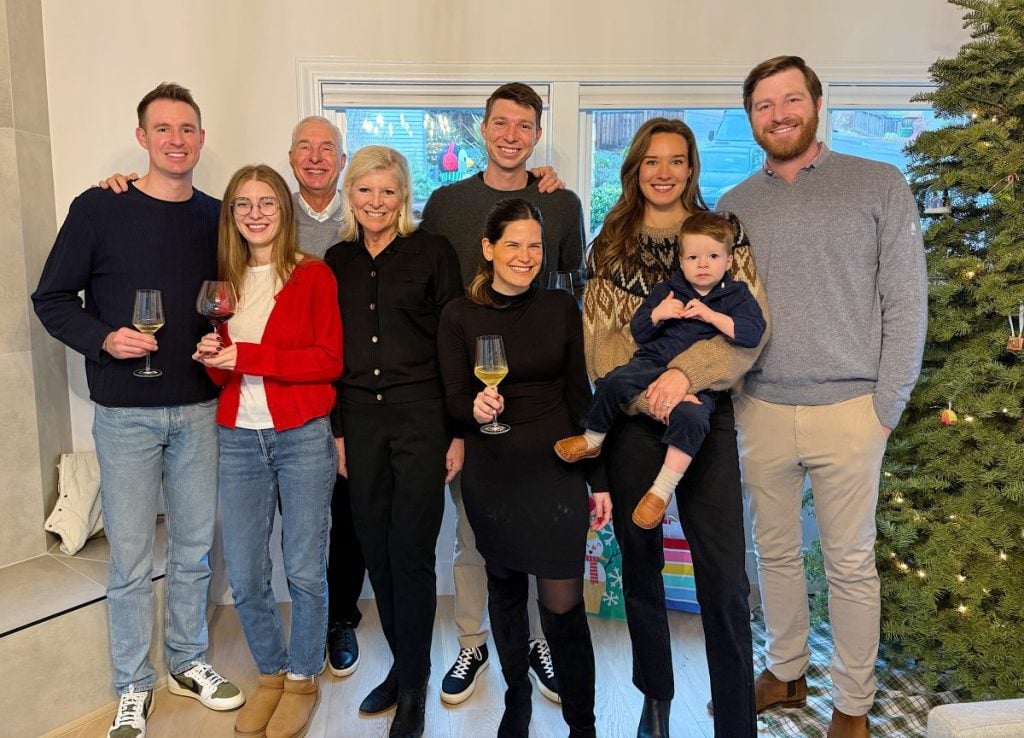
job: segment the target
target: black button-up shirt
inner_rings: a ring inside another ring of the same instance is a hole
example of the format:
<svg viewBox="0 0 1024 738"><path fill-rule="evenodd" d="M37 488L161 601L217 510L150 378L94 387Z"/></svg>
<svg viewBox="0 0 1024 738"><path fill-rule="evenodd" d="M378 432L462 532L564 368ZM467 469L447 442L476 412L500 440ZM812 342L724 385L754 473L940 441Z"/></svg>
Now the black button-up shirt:
<svg viewBox="0 0 1024 738"><path fill-rule="evenodd" d="M344 330L345 371L337 384L339 399L331 420L335 437L342 437L341 406L344 402L373 403L403 402L444 397L437 352L437 332L441 310L447 302L463 294L459 262L452 246L442 237L420 230L408 236L399 236L373 259L361 241L342 242L330 247L324 258L336 276Z"/></svg>

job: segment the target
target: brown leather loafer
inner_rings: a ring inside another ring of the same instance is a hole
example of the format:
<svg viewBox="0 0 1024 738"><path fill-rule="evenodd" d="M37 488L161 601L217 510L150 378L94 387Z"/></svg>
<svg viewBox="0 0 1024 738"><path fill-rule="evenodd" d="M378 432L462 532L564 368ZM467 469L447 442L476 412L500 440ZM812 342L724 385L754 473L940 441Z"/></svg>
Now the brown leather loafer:
<svg viewBox="0 0 1024 738"><path fill-rule="evenodd" d="M601 446L590 447L584 435L575 436L564 438L556 442L554 446L555 453L565 462L572 463L583 459L587 459L597 457L601 451Z"/></svg>
<svg viewBox="0 0 1024 738"><path fill-rule="evenodd" d="M756 712L760 713L767 709L777 706L788 708L802 708L806 706L807 696L807 685L805 676L801 676L795 680L787 682L780 680L766 668L755 680L755 690Z"/></svg>
<svg viewBox="0 0 1024 738"><path fill-rule="evenodd" d="M644 496L634 509L632 516L633 522L641 528L650 530L655 528L662 523L668 503L656 494L652 487Z"/></svg>
<svg viewBox="0 0 1024 738"><path fill-rule="evenodd" d="M831 722L827 732L827 738L868 738L870 734L867 715L854 716L848 715L834 708Z"/></svg>

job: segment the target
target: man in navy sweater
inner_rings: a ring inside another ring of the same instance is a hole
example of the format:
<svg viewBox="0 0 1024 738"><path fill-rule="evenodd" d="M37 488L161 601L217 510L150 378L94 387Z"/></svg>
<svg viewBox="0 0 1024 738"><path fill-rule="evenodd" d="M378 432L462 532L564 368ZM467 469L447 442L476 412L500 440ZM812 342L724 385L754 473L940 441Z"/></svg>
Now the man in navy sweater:
<svg viewBox="0 0 1024 738"><path fill-rule="evenodd" d="M76 198L58 235L32 299L41 322L53 336L85 356L87 379L95 410L93 434L101 472L104 523L111 556L107 594L111 651L119 706L108 736L143 738L157 675L148 656L153 622L153 549L156 514L161 493L165 503L167 539L165 655L170 693L194 698L213 710L232 710L245 702L242 693L205 663L208 641L206 609L217 498L217 432L214 417L218 392L199 363L190 360L197 338L210 329L193 305L203 280L216 278L217 221L221 203L192 187L192 174L204 142L199 109L188 90L175 84L161 84L139 102L136 138L149 155L149 171L122 195L94 188ZM131 327L136 289L160 289L166 319L158 340ZM160 377L141 377L134 374L150 352Z"/></svg>

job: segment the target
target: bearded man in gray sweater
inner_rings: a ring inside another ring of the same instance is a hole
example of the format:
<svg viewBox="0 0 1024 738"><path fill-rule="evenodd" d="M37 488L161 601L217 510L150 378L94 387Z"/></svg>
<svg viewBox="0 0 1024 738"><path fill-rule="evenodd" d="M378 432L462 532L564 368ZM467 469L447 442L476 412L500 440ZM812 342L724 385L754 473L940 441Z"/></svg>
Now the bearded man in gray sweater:
<svg viewBox="0 0 1024 738"><path fill-rule="evenodd" d="M757 65L744 81L744 104L756 139L767 154L766 166L723 196L718 207L736 213L748 231L766 291L773 333L735 404L744 482L749 493L767 635L767 669L756 679L757 712L776 705L800 707L806 703L808 611L800 525L802 488L809 474L830 593L830 617L835 641L831 667L834 709L828 737L868 736L867 714L873 703L880 620L880 586L875 564L875 516L881 463L889 433L898 423L919 373L927 322L927 279L917 207L902 173L890 165L832 152L816 138L823 91L817 75L797 56L779 56Z"/></svg>

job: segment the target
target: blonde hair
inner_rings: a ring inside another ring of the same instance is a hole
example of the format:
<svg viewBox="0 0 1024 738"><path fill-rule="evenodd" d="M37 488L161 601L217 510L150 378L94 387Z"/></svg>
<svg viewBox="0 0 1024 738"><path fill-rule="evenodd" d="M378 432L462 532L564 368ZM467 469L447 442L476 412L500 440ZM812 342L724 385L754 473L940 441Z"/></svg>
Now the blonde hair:
<svg viewBox="0 0 1024 738"><path fill-rule="evenodd" d="M412 192L409 166L404 156L396 150L386 146L372 145L364 147L353 154L345 170L342 204L342 225L339 236L342 241L356 241L360 236L360 227L351 207L351 189L355 181L368 174L381 171L393 171L396 177L402 203L397 224L397 235L405 236L414 232L416 228L412 213Z"/></svg>
<svg viewBox="0 0 1024 738"><path fill-rule="evenodd" d="M272 245L271 260L275 272L282 283L286 282L304 254L298 250L293 200L285 180L272 167L262 164L244 166L235 173L230 180L223 197L218 230L218 264L220 279L231 283L240 297L243 283L250 258L248 243L241 234L233 214L232 201L245 181L260 181L270 186L279 202L280 226Z"/></svg>

